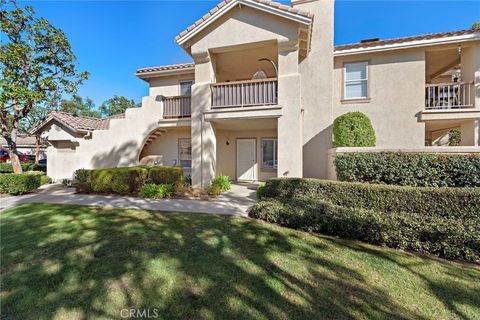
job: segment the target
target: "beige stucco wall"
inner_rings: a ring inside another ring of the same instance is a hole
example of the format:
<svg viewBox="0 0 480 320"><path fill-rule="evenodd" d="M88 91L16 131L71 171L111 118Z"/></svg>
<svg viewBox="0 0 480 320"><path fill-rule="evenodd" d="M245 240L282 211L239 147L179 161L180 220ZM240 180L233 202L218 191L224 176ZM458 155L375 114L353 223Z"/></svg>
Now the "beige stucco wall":
<svg viewBox="0 0 480 320"><path fill-rule="evenodd" d="M161 77L153 78L149 80L149 95L153 97L158 95L169 96L180 96L180 81L189 80L194 80L194 72L191 73L178 75L174 75L166 77Z"/></svg>
<svg viewBox="0 0 480 320"><path fill-rule="evenodd" d="M264 181L270 178L278 176L276 170L266 169L261 168L262 155L261 142L261 138L277 138L277 130L256 130L242 131L220 130L216 130L217 148L216 175L227 175L232 179L236 179L236 138L256 138L256 165L255 165L257 176L260 181ZM231 144L227 145L227 138L230 143Z"/></svg>
<svg viewBox="0 0 480 320"><path fill-rule="evenodd" d="M352 111L359 111L365 113L371 120L376 133L377 147L411 148L424 146L425 134L425 124L418 121L416 115L424 109L425 69L424 50L399 50L387 52L335 58L334 79L333 114L334 118L344 113ZM369 101L343 102L343 82L344 62L368 61Z"/></svg>

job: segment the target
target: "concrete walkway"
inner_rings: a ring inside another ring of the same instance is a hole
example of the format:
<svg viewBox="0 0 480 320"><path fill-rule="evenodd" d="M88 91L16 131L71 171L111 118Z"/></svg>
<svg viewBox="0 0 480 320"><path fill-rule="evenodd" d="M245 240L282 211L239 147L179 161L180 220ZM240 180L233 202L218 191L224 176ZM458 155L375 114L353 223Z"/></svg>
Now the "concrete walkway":
<svg viewBox="0 0 480 320"><path fill-rule="evenodd" d="M9 196L0 198L0 211L22 203L40 203L67 204L123 208L128 208L165 211L205 213L246 216L251 207L255 203L257 184L236 184L232 184L232 188L227 192L215 198L208 200L172 199L166 199L156 200L133 197L80 194L76 194L74 188L67 188L60 184L54 184L43 186L35 192L31 194L20 196Z"/></svg>

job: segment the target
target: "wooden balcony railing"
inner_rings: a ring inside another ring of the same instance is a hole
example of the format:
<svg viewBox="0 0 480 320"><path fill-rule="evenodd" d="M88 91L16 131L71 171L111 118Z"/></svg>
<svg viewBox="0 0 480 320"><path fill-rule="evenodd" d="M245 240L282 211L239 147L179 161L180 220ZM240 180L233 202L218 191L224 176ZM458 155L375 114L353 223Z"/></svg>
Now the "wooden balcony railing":
<svg viewBox="0 0 480 320"><path fill-rule="evenodd" d="M163 102L163 118L167 119L176 118L186 118L191 116L191 96L176 96L174 97L164 97Z"/></svg>
<svg viewBox="0 0 480 320"><path fill-rule="evenodd" d="M278 83L276 78L271 78L269 79L265 79L216 83L211 85L212 94L211 99L211 104L212 108L241 107L252 106L277 105L277 89Z"/></svg>
<svg viewBox="0 0 480 320"><path fill-rule="evenodd" d="M425 108L429 110L434 109L455 109L470 108L474 106L473 100L474 94L474 87L473 82L459 82L455 83L427 84L425 94L426 103Z"/></svg>

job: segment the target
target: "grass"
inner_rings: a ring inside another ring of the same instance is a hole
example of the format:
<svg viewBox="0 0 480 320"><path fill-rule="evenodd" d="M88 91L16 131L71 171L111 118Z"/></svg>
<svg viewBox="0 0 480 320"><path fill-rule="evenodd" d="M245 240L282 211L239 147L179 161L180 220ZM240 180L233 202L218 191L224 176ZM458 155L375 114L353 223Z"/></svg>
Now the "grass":
<svg viewBox="0 0 480 320"><path fill-rule="evenodd" d="M359 242L314 235L244 218L196 214L181 214L62 205L23 204L1 213L1 312L4 319L100 319L120 318L120 311L125 308L156 309L161 318L204 319L212 318L231 319L352 319L384 319L388 318L415 319L478 319L480 312L480 268L474 265L440 260L369 245Z"/></svg>

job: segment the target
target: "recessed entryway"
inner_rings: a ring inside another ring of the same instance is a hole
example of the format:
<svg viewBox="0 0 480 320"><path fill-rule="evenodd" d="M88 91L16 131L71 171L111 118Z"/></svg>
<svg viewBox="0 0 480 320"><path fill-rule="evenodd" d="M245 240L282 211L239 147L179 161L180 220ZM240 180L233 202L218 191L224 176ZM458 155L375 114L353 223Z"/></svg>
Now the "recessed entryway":
<svg viewBox="0 0 480 320"><path fill-rule="evenodd" d="M256 154L256 139L246 138L237 138L236 141L236 179L239 181L257 181Z"/></svg>

